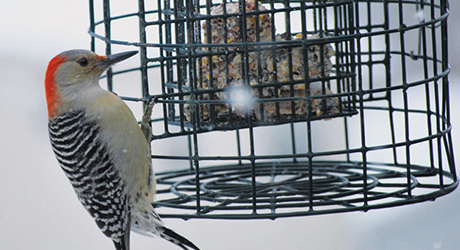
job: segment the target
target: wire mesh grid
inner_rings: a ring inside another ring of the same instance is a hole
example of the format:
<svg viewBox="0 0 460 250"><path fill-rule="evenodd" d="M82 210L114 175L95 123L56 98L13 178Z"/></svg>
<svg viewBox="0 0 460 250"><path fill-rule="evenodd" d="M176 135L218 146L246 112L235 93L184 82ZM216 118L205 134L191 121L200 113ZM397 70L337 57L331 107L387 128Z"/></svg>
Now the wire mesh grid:
<svg viewBox="0 0 460 250"><path fill-rule="evenodd" d="M458 186L452 144L449 99L447 32L448 2L444 0L368 1L361 0L299 1L221 1L176 0L123 2L90 0L92 51L103 50L109 55L113 50L127 50L127 46L137 46L141 50L139 64L130 68L107 72L107 87L129 102L144 103L152 97L157 97L153 120L152 162L157 172L157 208L162 217L242 219L271 218L367 210L432 200L453 191ZM135 94L127 90L120 84L127 78L138 83Z"/></svg>

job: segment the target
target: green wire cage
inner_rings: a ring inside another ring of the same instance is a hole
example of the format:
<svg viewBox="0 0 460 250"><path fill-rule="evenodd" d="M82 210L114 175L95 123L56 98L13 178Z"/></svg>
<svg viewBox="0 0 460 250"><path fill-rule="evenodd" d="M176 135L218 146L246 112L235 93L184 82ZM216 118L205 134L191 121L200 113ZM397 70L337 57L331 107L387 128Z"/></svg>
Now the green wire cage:
<svg viewBox="0 0 460 250"><path fill-rule="evenodd" d="M107 88L134 106L135 112L142 112L142 105L155 96L157 101L153 117L152 160L157 179L157 195L155 204L161 217L240 219L274 218L357 211L398 206L432 200L451 192L458 186L452 143L449 99L447 25L449 10L447 0L339 0L275 1L177 0L116 2L90 0L91 49L101 55L139 48L141 60L125 69L109 70L106 76Z"/></svg>

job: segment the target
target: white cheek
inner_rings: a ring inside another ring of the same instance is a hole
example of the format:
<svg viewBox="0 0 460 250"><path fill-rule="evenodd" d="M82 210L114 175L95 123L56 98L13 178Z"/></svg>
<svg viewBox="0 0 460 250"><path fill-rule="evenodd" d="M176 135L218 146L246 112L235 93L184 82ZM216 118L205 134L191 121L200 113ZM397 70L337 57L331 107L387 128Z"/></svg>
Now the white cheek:
<svg viewBox="0 0 460 250"><path fill-rule="evenodd" d="M76 78L79 78L80 76L81 75L77 75Z"/></svg>

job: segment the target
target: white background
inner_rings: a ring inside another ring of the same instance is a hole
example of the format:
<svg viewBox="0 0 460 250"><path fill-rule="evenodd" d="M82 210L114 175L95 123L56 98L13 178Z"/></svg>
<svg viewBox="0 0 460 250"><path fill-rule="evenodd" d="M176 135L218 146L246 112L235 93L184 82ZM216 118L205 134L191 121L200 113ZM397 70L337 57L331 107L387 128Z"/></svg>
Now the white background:
<svg viewBox="0 0 460 250"><path fill-rule="evenodd" d="M50 148L47 132L47 114L44 95L43 82L46 67L49 60L62 51L75 48L89 49L89 14L87 1L24 0L20 1L4 1L0 9L0 92L1 118L0 141L0 249L113 249L112 242L103 236L91 218L77 200L73 190L58 165ZM167 225L192 241L203 250L214 249L321 249L365 250L374 249L460 249L460 195L458 191L432 202L388 209L332 215L315 216L274 220L233 221L211 220L189 220L165 219ZM460 14L458 10L460 3L454 0L451 4L451 14L449 21L450 60L452 71L450 76L452 101L454 149L460 148L460 134L457 129L460 124L460 118L457 111L460 107L458 80L460 76L458 71L460 52L458 48ZM158 238L149 238L132 234L132 249L179 249L170 243Z"/></svg>

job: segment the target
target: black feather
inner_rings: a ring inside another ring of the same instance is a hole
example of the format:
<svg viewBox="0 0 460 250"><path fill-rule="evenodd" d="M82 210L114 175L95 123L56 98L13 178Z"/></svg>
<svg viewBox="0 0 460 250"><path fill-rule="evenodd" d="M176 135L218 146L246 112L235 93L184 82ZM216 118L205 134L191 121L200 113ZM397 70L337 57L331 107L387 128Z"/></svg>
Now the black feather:
<svg viewBox="0 0 460 250"><path fill-rule="evenodd" d="M200 249L187 239L168 228L164 227L160 228L159 229L159 230L161 237L177 245L183 249L186 250L190 249L186 247L189 247L195 250L199 250Z"/></svg>

